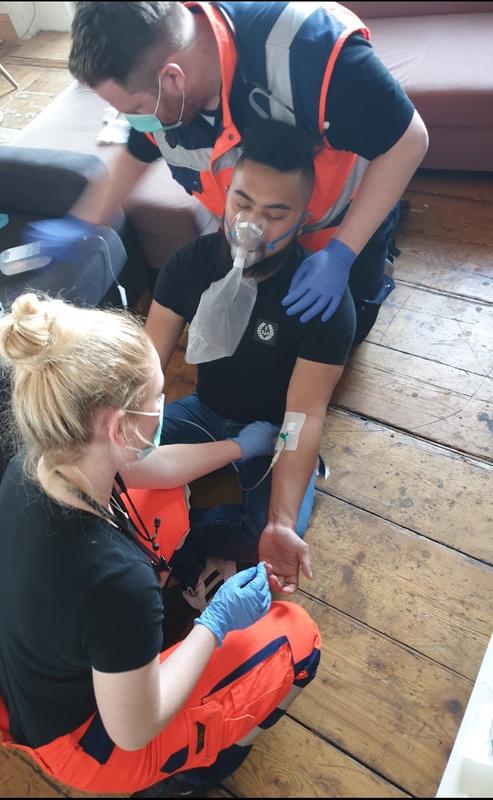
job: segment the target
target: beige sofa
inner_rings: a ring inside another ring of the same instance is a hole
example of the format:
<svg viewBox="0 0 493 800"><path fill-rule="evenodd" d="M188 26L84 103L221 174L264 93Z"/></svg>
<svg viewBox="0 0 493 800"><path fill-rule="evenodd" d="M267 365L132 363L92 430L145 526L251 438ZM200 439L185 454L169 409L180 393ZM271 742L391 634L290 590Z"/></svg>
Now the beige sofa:
<svg viewBox="0 0 493 800"><path fill-rule="evenodd" d="M359 15L368 26L375 51L390 71L399 81L415 105L428 128L430 143L422 167L453 170L493 170L493 2L342 2Z"/></svg>

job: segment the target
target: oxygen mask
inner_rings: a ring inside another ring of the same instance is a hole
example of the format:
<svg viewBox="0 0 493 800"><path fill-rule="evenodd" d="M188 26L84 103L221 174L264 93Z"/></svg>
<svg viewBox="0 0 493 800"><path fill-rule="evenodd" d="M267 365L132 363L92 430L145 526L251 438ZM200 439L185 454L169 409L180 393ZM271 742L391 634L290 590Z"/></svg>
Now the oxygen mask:
<svg viewBox="0 0 493 800"><path fill-rule="evenodd" d="M225 225L227 233L227 237L231 247L231 253L233 260L233 266L245 269L260 261L265 256L266 246L264 240L264 235L267 225L266 221L262 217L254 218L248 212L240 211L234 218L231 227L225 218Z"/></svg>

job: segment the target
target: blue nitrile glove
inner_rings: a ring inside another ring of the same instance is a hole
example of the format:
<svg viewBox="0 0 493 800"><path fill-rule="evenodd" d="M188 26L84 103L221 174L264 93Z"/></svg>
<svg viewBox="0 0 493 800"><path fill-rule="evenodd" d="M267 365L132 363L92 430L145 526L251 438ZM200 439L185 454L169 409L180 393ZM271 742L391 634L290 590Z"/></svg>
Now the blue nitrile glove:
<svg viewBox="0 0 493 800"><path fill-rule="evenodd" d="M199 617L194 620L194 624L201 624L208 628L215 636L218 646L222 645L224 638L229 631L244 629L263 617L269 610L271 603L271 596L265 563L261 562L258 565L242 571L229 578L219 589L208 606Z"/></svg>
<svg viewBox="0 0 493 800"><path fill-rule="evenodd" d="M238 443L242 451L242 457L235 463L243 463L254 457L272 455L274 451L275 441L279 433L280 428L266 421L257 421L248 425L239 432L238 436L231 439Z"/></svg>
<svg viewBox="0 0 493 800"><path fill-rule="evenodd" d="M323 311L322 322L326 322L335 312L340 303L349 278L349 272L357 254L349 247L336 239L332 239L325 248L309 256L301 263L293 277L288 293L282 300L282 306L289 306L286 313L290 316L304 312L300 318L300 322L304 323L314 318Z"/></svg>
<svg viewBox="0 0 493 800"><path fill-rule="evenodd" d="M104 227L82 220L72 215L68 214L61 218L41 220L30 223L25 226L23 233L23 243L41 242L41 255L48 255L56 259L70 262L76 245L85 239L102 235L101 231L105 231ZM74 258L76 261L78 255L74 254Z"/></svg>

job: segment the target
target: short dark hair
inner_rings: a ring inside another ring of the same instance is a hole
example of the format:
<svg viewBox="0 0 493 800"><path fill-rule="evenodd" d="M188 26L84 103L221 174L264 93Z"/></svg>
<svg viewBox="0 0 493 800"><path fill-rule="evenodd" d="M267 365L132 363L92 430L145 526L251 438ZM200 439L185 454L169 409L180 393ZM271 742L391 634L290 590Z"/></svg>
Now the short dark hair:
<svg viewBox="0 0 493 800"><path fill-rule="evenodd" d="M316 153L322 144L320 136L276 120L259 119L245 129L242 139L243 153L239 163L248 160L271 167L282 172L288 172L301 171L308 181L313 182L314 176L314 161Z"/></svg>
<svg viewBox="0 0 493 800"><path fill-rule="evenodd" d="M183 48L186 44L183 34L185 9L181 2L77 2L72 25L72 44L69 60L69 68L73 76L82 83L94 88L103 81L110 79L122 85L127 84L130 76L137 72L141 77L149 66L149 58L155 50L167 49L170 54ZM149 81L148 76L143 78L144 86Z"/></svg>

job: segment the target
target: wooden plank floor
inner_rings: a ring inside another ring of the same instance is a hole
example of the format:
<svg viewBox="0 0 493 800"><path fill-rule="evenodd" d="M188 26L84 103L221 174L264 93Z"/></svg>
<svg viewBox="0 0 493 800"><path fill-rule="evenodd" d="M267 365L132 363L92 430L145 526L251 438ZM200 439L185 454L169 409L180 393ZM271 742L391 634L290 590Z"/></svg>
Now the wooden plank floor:
<svg viewBox="0 0 493 800"><path fill-rule="evenodd" d="M18 83L19 88L15 91L12 86L4 77L0 76L0 110L3 114L3 120L0 126L0 144L11 144L19 132L37 116L73 79L67 68L70 39L69 34L43 31L23 42L6 42L0 45L0 62Z"/></svg>
<svg viewBox="0 0 493 800"><path fill-rule="evenodd" d="M328 481L320 483L313 520L307 535L316 572L313 582L304 581L299 601L312 614L321 629L324 643L319 675L291 708L288 725L269 744L267 735L244 766L225 784L233 793L244 796L376 796L374 792L430 797L435 794L493 627L492 473L493 243L490 230L493 217L493 176L422 173L414 177L407 193L412 208L396 239L404 254L396 263L397 289L385 305L368 340L356 350L327 417L323 451L332 473ZM307 746L300 788L298 736L316 735L326 748L322 759ZM347 772L341 781L331 758L334 746L346 760ZM355 764L371 771L384 785L369 786L365 773L355 773Z"/></svg>
<svg viewBox="0 0 493 800"><path fill-rule="evenodd" d="M324 641L319 676L300 696L280 724L258 739L250 757L214 797L429 797L435 794L493 627L492 453L493 439L493 175L420 172L412 179L407 195L412 208L396 238L402 253L394 269L397 288L383 307L369 339L354 352L328 414L322 449L332 475L319 483L313 519L307 534L316 574L295 597L317 621ZM17 97L0 94L10 124L26 125L30 111L23 94L55 94L63 88L63 41L55 37L54 66L50 67L46 35L32 51L24 44L21 54L3 60L22 85ZM0 796L82 796L47 780L23 760L0 750ZM190 392L194 375L178 352L167 377L168 399Z"/></svg>

